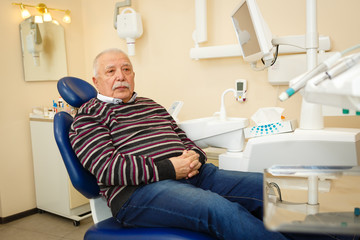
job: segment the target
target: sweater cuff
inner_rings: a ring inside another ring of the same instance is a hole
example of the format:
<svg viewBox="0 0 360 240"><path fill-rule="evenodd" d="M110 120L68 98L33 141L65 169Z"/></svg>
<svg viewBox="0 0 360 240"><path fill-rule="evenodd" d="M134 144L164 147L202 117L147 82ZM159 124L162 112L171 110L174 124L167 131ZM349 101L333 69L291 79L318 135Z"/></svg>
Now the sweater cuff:
<svg viewBox="0 0 360 240"><path fill-rule="evenodd" d="M176 175L175 170L173 165L169 159L166 159L159 161L154 164L157 166L159 176L159 180L172 179L176 179Z"/></svg>
<svg viewBox="0 0 360 240"><path fill-rule="evenodd" d="M197 149L191 149L194 151L199 154L199 160L202 164L202 165L206 163L207 159L206 155L204 155L204 153Z"/></svg>

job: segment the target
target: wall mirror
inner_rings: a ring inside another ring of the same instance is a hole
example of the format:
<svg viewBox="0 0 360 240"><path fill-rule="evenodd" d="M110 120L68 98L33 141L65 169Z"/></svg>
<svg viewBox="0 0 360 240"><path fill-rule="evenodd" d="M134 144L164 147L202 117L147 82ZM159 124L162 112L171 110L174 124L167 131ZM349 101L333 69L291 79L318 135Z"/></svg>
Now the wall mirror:
<svg viewBox="0 0 360 240"><path fill-rule="evenodd" d="M55 81L67 75L67 70L66 53L64 32L64 28L56 22L51 22L35 23L35 17L29 17L20 23L20 31L22 55L24 74L25 81Z"/></svg>

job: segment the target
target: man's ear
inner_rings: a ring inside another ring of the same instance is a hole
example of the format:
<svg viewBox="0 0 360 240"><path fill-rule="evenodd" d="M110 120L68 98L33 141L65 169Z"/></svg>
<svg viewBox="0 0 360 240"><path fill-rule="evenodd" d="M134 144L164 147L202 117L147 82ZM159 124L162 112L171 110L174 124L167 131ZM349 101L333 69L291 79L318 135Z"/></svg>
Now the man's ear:
<svg viewBox="0 0 360 240"><path fill-rule="evenodd" d="M92 77L93 82L96 87L98 82L97 79L95 77Z"/></svg>

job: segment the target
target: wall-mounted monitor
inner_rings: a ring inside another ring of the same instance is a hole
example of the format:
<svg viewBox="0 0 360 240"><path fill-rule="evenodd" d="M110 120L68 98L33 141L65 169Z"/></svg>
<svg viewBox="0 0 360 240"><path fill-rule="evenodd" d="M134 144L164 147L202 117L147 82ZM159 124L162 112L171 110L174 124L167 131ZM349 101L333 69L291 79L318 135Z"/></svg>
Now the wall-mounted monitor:
<svg viewBox="0 0 360 240"><path fill-rule="evenodd" d="M235 10L232 15L232 19L238 40L240 44L244 60L248 62L254 62L258 61L262 59L265 65L268 66L272 63L274 58L272 51L273 46L272 43L272 36L271 32L263 18L257 4L255 0L242 0L238 7Z"/></svg>

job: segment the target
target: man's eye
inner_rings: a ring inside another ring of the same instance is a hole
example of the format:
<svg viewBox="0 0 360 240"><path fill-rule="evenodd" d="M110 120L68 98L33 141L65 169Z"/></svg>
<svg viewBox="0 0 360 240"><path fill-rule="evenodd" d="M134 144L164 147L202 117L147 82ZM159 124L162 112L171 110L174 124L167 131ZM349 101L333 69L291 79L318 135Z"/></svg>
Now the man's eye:
<svg viewBox="0 0 360 240"><path fill-rule="evenodd" d="M130 73L131 72L131 68L122 68L122 71L126 73Z"/></svg>

